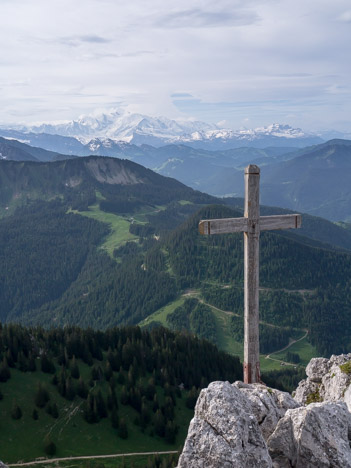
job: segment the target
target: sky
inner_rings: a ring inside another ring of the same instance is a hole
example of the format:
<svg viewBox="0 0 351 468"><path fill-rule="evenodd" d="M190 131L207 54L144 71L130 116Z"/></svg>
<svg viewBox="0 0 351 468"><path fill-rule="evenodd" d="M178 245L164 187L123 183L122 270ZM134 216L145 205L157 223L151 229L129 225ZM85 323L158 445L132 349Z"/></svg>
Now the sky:
<svg viewBox="0 0 351 468"><path fill-rule="evenodd" d="M155 116L164 116L177 119L195 119L231 128L252 128L278 122L313 131L326 130L351 131L351 4L350 0L147 0L0 0L0 124L5 125L75 119L82 115L114 108Z"/></svg>

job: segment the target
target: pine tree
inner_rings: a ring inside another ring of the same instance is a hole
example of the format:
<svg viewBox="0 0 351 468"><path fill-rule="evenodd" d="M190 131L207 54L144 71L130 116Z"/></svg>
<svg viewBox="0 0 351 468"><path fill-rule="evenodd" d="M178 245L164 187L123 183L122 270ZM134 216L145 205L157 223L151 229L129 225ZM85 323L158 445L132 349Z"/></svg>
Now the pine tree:
<svg viewBox="0 0 351 468"><path fill-rule="evenodd" d="M40 383L39 382L34 398L34 402L37 407L42 408L45 406L50 399L50 396L48 390Z"/></svg>
<svg viewBox="0 0 351 468"><path fill-rule="evenodd" d="M70 365L70 369L71 377L75 379L79 379L80 375L80 373L78 365L76 361L75 355L74 357L73 355L72 361Z"/></svg>
<svg viewBox="0 0 351 468"><path fill-rule="evenodd" d="M114 408L111 413L111 424L113 428L118 429L119 425L119 418L117 410Z"/></svg>
<svg viewBox="0 0 351 468"><path fill-rule="evenodd" d="M14 420L18 420L19 419L22 417L22 411L21 409L16 402L15 400L13 403L13 405L11 411L11 416Z"/></svg>
<svg viewBox="0 0 351 468"><path fill-rule="evenodd" d="M127 439L128 437L128 428L126 422L124 418L122 418L119 423L118 432L119 437L120 437L123 439Z"/></svg>
<svg viewBox="0 0 351 468"><path fill-rule="evenodd" d="M51 456L55 455L56 451L56 446L54 442L50 439L46 438L44 442L44 451L47 455Z"/></svg>

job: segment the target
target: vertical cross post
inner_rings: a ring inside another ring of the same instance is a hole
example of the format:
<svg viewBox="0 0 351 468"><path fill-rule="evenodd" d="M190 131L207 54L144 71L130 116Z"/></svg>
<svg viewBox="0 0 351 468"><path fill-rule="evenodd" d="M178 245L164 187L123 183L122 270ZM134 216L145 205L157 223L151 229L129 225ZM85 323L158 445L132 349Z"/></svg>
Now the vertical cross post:
<svg viewBox="0 0 351 468"><path fill-rule="evenodd" d="M245 210L244 217L247 218L247 232L244 232L244 383L260 382L259 343L259 240L260 232L259 221L260 217L259 200L259 191L260 169L255 165L249 165L245 170Z"/></svg>
<svg viewBox="0 0 351 468"><path fill-rule="evenodd" d="M260 218L259 199L259 189L260 169L255 165L249 165L245 170L245 212L243 218L226 218L207 220L201 220L199 224L199 232L203 235L207 235L240 232L244 232L244 383L251 383L260 382L259 342L259 241L260 231L287 229L295 229L301 227L301 214L296 214L264 216Z"/></svg>

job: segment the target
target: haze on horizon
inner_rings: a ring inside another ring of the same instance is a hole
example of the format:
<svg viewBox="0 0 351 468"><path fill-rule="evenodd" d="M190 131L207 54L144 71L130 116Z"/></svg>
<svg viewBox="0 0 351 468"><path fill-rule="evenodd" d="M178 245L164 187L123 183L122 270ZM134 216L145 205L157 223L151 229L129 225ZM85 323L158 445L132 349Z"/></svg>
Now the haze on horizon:
<svg viewBox="0 0 351 468"><path fill-rule="evenodd" d="M351 98L351 64L349 48L351 41L351 6L349 0L310 0L306 2L302 0L220 0L216 1L198 0L172 2L159 0L123 2L119 0L49 0L2 0L0 6L2 25L0 32L0 123L4 125L73 119L100 109L120 108L153 116L162 115L172 118L196 119L234 128L263 126L275 122L285 123L311 131L333 129L350 133Z"/></svg>

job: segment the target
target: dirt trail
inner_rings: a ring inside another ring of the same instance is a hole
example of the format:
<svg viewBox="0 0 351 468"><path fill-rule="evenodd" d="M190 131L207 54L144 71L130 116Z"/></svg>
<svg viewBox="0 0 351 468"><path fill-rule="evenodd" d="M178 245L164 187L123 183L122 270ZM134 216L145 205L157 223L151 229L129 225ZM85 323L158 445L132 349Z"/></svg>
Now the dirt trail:
<svg viewBox="0 0 351 468"><path fill-rule="evenodd" d="M204 301L204 300L199 297L200 291L188 289L182 296L189 297L197 297L198 301L207 306L213 309L231 316L241 317L241 315L233 312L221 309ZM265 359L269 359L273 361L279 362L289 366L297 366L298 364L291 363L270 357L273 355L284 351L291 347L294 343L301 341L308 336L308 329L300 329L305 332L303 336L297 340L293 340L287 345L281 349L276 351L265 356ZM260 320L259 323L273 328L280 328L282 327ZM298 292L305 293L311 293L311 291L306 290L302 290Z"/></svg>
<svg viewBox="0 0 351 468"><path fill-rule="evenodd" d="M292 340L288 345L281 349L276 351L275 352L268 355L264 358L269 359L277 362L281 362L285 364L286 365L292 366L296 366L300 364L297 364L291 363L277 359L273 358L270 356L284 351L291 347L294 344L302 340L307 337L308 333L308 331L307 329L303 329L305 332L305 334L300 338L296 340Z"/></svg>
<svg viewBox="0 0 351 468"><path fill-rule="evenodd" d="M13 467L30 466L40 464L51 464L57 462L63 461L86 460L92 459L115 458L136 456L161 455L174 454L179 453L176 451L160 451L158 452L141 452L118 454L100 455L84 456L68 457L44 459L38 459L34 461L21 463L9 464L6 466Z"/></svg>

